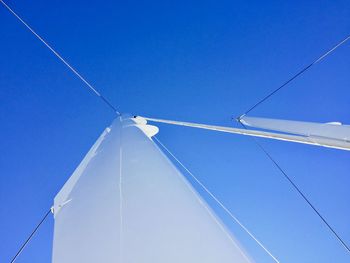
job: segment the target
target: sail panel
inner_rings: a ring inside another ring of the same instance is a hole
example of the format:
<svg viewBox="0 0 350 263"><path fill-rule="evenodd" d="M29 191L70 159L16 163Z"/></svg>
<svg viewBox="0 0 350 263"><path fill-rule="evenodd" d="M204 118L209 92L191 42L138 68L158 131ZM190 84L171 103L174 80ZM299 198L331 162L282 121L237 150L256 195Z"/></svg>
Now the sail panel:
<svg viewBox="0 0 350 263"><path fill-rule="evenodd" d="M115 246L119 246L119 230L112 226L119 225L118 180L119 163L120 127L120 121L115 121L110 130L108 129L103 133L76 170L56 197L54 201L54 215L55 219L54 228L53 255L52 262L56 263L85 262L118 262L112 260L115 258L116 250Z"/></svg>
<svg viewBox="0 0 350 263"><path fill-rule="evenodd" d="M53 263L90 262L126 262L130 263L197 262L205 263L214 262L252 262L243 249L185 178L162 152L152 140L149 127L130 118L115 119L111 127L101 137L55 199L55 225L53 255Z"/></svg>

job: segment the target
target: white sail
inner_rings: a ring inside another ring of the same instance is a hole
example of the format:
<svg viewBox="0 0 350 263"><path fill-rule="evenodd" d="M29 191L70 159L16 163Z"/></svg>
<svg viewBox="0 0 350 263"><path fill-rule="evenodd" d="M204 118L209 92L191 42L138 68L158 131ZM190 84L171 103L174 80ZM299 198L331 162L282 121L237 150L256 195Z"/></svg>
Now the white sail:
<svg viewBox="0 0 350 263"><path fill-rule="evenodd" d="M183 176L160 150L150 137L158 131L156 127L148 125L143 119L118 118L103 133L56 197L54 204L54 214L55 220L53 250L53 263L93 262L138 263L170 263L174 262L229 263L253 262L206 204L199 196Z"/></svg>

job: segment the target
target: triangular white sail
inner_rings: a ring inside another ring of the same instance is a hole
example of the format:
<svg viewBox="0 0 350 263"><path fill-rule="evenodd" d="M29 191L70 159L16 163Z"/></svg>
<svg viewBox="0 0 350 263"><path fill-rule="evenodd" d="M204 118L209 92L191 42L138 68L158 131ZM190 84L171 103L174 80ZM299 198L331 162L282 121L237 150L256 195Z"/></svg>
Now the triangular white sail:
<svg viewBox="0 0 350 263"><path fill-rule="evenodd" d="M156 127L148 125L142 119L118 118L103 133L56 197L54 204L54 215L55 219L53 251L53 263L93 262L136 263L170 263L174 262L229 263L252 262L237 242L183 176L160 150L150 137L158 131Z"/></svg>

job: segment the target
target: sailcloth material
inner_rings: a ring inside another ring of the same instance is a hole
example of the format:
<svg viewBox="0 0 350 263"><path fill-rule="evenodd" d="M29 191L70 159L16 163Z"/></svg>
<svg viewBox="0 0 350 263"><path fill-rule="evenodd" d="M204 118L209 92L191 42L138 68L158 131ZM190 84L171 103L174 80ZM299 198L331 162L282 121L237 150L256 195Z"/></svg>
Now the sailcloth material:
<svg viewBox="0 0 350 263"><path fill-rule="evenodd" d="M237 242L183 176L160 150L151 138L158 130L155 126L147 125L145 120L123 117L119 117L102 134L54 200L54 215L55 219L53 251L53 263L100 262L146 263L199 262L204 263L253 262Z"/></svg>

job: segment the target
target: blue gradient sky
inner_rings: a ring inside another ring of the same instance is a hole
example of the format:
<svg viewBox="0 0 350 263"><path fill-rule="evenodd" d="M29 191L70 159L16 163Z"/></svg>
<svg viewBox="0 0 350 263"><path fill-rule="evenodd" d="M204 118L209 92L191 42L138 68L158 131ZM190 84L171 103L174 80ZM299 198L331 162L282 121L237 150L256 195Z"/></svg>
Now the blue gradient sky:
<svg viewBox="0 0 350 263"><path fill-rule="evenodd" d="M174 1L70 1L19 1L6 1L123 112L148 116L229 126L236 125L230 118L242 113L263 96L348 34L350 30L350 5L348 1ZM51 205L56 194L104 128L111 123L114 116L79 80L1 6L0 11L0 124L1 149L0 162L0 262L8 262L23 241ZM194 129L160 125L159 137L188 167L283 263L350 262L350 256L249 138ZM276 141L260 140L269 151L346 241L350 243L349 152ZM339 121L350 124L349 108L350 104L350 42L275 96L252 112L250 116L257 116L321 122ZM16 262L50 262L54 220L50 217ZM257 262L273 262L270 258L234 223L204 195L230 229Z"/></svg>

